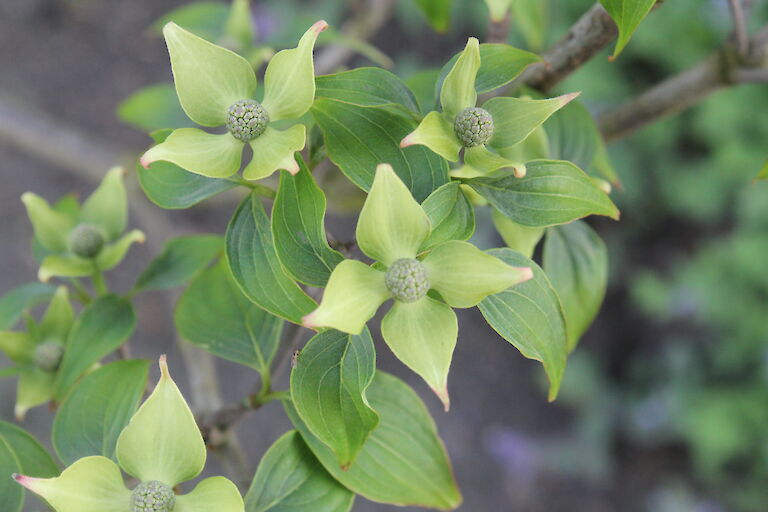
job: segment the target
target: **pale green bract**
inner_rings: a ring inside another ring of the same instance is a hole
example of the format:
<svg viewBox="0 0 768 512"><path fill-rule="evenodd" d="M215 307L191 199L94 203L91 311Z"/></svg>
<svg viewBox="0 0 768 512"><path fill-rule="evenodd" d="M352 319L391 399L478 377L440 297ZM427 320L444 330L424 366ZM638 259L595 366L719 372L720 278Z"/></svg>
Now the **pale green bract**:
<svg viewBox="0 0 768 512"><path fill-rule="evenodd" d="M120 167L114 167L107 172L98 188L79 206L75 203L75 211L66 211L52 206L44 199L31 192L23 194L22 199L34 229L35 237L46 252L38 272L38 278L45 283L54 276L72 277L90 276L96 272L109 270L121 262L133 243L143 243L145 239L144 232L133 230L123 235L127 222L127 201L123 178L125 171Z"/></svg>
<svg viewBox="0 0 768 512"><path fill-rule="evenodd" d="M229 133L213 134L197 128L180 128L173 131L166 140L149 149L139 160L147 170L156 161L170 162L190 172L213 178L227 178L240 171L244 144L250 145L254 156L245 166L243 177L250 180L262 180L282 168L295 175L299 170L293 154L305 148L306 130L304 124L296 124L284 130L275 128L274 121L296 120L305 114L313 104L315 91L313 52L318 35L329 26L325 21L318 21L302 36L297 47L280 51L270 60L265 73L265 93L261 104L253 98L258 81L251 66L243 57L203 39L170 22L163 29L170 56L176 89L181 105L190 119L203 126L212 127L227 125Z"/></svg>
<svg viewBox="0 0 768 512"><path fill-rule="evenodd" d="M480 108L476 106L477 99L476 80L481 64L480 47L477 38L469 38L465 48L443 81L440 93L442 112L430 111L415 130L402 139L400 146L424 145L447 160L456 162L463 147L465 164L485 175L499 169L510 168L517 177L525 177L526 170L525 163L507 158L509 149L521 143L554 113L580 94L572 93L549 99L539 100L499 97L488 100ZM498 8L504 13L508 7L500 2Z"/></svg>
<svg viewBox="0 0 768 512"><path fill-rule="evenodd" d="M448 409L447 377L458 332L457 318L451 307L465 308L475 306L487 296L500 292L531 277L530 268L511 266L481 251L467 242L455 240L442 241L424 252L418 252L430 235L431 227L428 216L389 164L380 164L377 169L373 184L359 217L356 236L360 248L367 256L380 262L388 271L353 260L346 260L337 265L331 274L322 301L317 309L303 318L303 325L312 328L332 328L352 334L361 334L366 323L386 300L394 298L394 305L383 319L382 334L389 347L398 358L426 381ZM424 293L430 289L441 296L441 301Z"/></svg>
<svg viewBox="0 0 768 512"><path fill-rule="evenodd" d="M242 498L236 486L224 477L212 477L201 480L190 493L169 497L168 490L199 475L205 463L206 455L205 444L189 408L169 373L164 355L160 359L161 378L154 390L121 433L117 443L117 455L120 465L103 456L90 456L79 459L54 478L35 478L23 475L13 475L17 482L46 500L56 512L137 512L148 493L158 494L166 504L176 503L172 507L173 512L192 512L216 510L222 512L244 512L244 506ZM141 481L133 491L126 488L120 468Z"/></svg>

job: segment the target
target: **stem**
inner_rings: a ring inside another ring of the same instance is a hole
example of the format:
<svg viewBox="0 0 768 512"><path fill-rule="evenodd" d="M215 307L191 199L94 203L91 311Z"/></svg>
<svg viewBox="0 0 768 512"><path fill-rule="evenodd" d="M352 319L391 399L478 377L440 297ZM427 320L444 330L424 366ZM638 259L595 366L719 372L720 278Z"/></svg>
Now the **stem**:
<svg viewBox="0 0 768 512"><path fill-rule="evenodd" d="M488 43L506 43L508 39L511 19L511 9L508 9L503 19L496 21L490 19L488 26L486 41Z"/></svg>
<svg viewBox="0 0 768 512"><path fill-rule="evenodd" d="M237 176L229 177L228 180L239 185L247 188L259 195L266 198L270 199L274 199L276 196L276 191L268 186L257 183L253 183L241 177Z"/></svg>
<svg viewBox="0 0 768 512"><path fill-rule="evenodd" d="M82 283L78 278L70 278L70 283L75 291L75 296L84 306L90 303L92 299L90 295Z"/></svg>
<svg viewBox="0 0 768 512"><path fill-rule="evenodd" d="M103 272L94 263L94 270L91 277L94 288L98 296L102 296L110 293L104 278Z"/></svg>

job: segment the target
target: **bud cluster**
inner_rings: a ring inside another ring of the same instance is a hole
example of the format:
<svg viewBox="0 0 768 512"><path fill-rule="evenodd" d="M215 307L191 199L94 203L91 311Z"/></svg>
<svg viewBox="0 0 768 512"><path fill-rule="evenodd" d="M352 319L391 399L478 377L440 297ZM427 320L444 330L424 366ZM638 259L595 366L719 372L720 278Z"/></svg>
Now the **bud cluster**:
<svg viewBox="0 0 768 512"><path fill-rule="evenodd" d="M454 130L457 137L464 147L468 148L478 146L487 143L493 134L494 127L493 118L489 112L479 107L472 107L464 110L457 115L454 122Z"/></svg>
<svg viewBox="0 0 768 512"><path fill-rule="evenodd" d="M259 136L265 131L270 120L266 109L259 103L254 100L248 99L238 101L230 106L227 113L227 120L226 125L230 133L236 138L244 142L247 142Z"/></svg>
<svg viewBox="0 0 768 512"><path fill-rule="evenodd" d="M403 258L397 260L391 265L386 273L385 280L386 286L396 300L407 303L415 302L426 295L430 287L426 270L423 264L415 259Z"/></svg>
<svg viewBox="0 0 768 512"><path fill-rule="evenodd" d="M70 251L81 258L88 259L95 258L101 251L105 243L105 237L101 230L96 226L89 224L80 224L73 229L69 235L68 242Z"/></svg>
<svg viewBox="0 0 768 512"><path fill-rule="evenodd" d="M170 486L158 481L150 481L146 482L141 482L132 492L130 500L130 508L131 512L169 512L173 510L175 503L175 495Z"/></svg>
<svg viewBox="0 0 768 512"><path fill-rule="evenodd" d="M58 369L64 352L64 347L60 342L53 340L49 340L41 343L35 348L33 359L34 364L39 368L47 372L52 372Z"/></svg>

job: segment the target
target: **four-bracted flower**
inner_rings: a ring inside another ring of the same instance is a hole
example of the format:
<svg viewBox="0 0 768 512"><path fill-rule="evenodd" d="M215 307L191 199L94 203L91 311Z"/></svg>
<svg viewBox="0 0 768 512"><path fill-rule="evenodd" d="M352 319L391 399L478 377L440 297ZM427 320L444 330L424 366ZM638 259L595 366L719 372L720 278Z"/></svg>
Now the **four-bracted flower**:
<svg viewBox="0 0 768 512"><path fill-rule="evenodd" d="M209 477L199 482L191 492L177 496L173 490L179 484L193 479L201 473L206 461L206 447L191 411L171 377L164 356L160 359L161 378L153 392L135 414L118 438L116 452L119 466L112 459L102 456L91 456L80 459L64 470L60 476L46 479L14 475L16 481L45 499L56 512L243 512L245 506L236 485L224 477ZM132 490L126 488L120 468L141 482Z"/></svg>
<svg viewBox="0 0 768 512"><path fill-rule="evenodd" d="M457 317L451 308L472 308L489 295L497 293L532 277L532 269L513 267L463 241L449 240L425 251L423 245L431 233L430 219L389 164L382 164L377 169L373 184L359 217L356 233L358 245L365 254L379 263L373 266L352 259L341 262L332 272L319 307L303 319L303 325L313 328L332 328L355 334L360 333L367 322L385 301L394 298L394 304L382 321L382 334L387 344L397 357L425 380L448 408L447 377L458 333Z"/></svg>
<svg viewBox="0 0 768 512"><path fill-rule="evenodd" d="M576 97L580 93L573 93L550 99L539 100L505 97L496 97L487 101L480 107L476 107L477 97L475 83L481 61L479 44L477 38L469 38L465 48L443 81L440 93L441 112L433 111L426 115L418 127L401 141L401 148L417 144L426 146L451 162L458 161L460 150L464 148L464 163L485 174L502 168L512 168L516 177L522 177L526 174L525 162L517 162L512 148L523 141L552 114Z"/></svg>
<svg viewBox="0 0 768 512"><path fill-rule="evenodd" d="M315 89L313 57L314 44L319 34L328 27L326 21L318 21L304 34L296 48L279 51L269 62L264 76L264 97L260 103L253 98L257 84L255 73L249 63L239 55L196 36L173 23L168 23L163 29L169 53L177 93L182 107L191 120L202 126L213 127L226 125L228 133L212 134L196 128L181 128L173 131L165 141L151 148L141 158L141 163L146 169L155 161L171 162L191 172L210 177L225 178L237 173L240 168L244 145L249 144L253 151L253 158L243 171L244 179L257 180L270 176L275 170L284 169L294 174L299 170L293 153L304 148L306 131L304 124L295 124L284 130L275 129L274 122L298 119L308 111L314 100Z"/></svg>
<svg viewBox="0 0 768 512"><path fill-rule="evenodd" d="M46 253L37 275L44 283L54 276L76 277L92 275L96 272L109 270L121 262L132 244L144 242L145 236L140 230L133 230L121 236L127 224L127 202L123 180L124 170L116 166L106 174L101 184L80 207L73 198L66 198L52 207L47 201L31 192L23 194L22 199L34 229L35 237Z"/></svg>
<svg viewBox="0 0 768 512"><path fill-rule="evenodd" d="M16 331L0 331L0 351L4 352L14 364L15 370L19 377L15 407L14 411L17 419L22 420L29 409L52 400L56 392L56 381L58 370L64 354L67 339L74 320L74 312L69 301L67 288L63 286L57 289L39 324L30 317L27 318L27 328L26 332Z"/></svg>

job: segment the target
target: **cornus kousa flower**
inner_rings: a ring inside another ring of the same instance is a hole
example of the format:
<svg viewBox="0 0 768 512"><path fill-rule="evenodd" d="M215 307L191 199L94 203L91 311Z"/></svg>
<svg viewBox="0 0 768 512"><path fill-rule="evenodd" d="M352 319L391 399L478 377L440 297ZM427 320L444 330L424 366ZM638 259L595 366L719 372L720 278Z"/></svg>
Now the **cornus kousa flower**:
<svg viewBox="0 0 768 512"><path fill-rule="evenodd" d="M497 293L532 277L531 268L513 267L463 241L452 240L441 243L425 251L423 247L431 232L430 219L389 164L382 164L377 169L373 184L360 215L356 231L357 244L365 254L379 263L371 266L357 260L345 260L335 267L328 282L319 308L303 318L303 325L313 328L332 328L357 335L385 300L394 299L393 305L383 319L381 329L384 340L397 357L425 380L448 408L447 376L458 334L457 318L452 309L473 307L489 295Z"/></svg>
<svg viewBox="0 0 768 512"><path fill-rule="evenodd" d="M242 173L246 179L255 180L267 177L280 168L295 174L299 169L293 155L305 146L306 126L296 123L283 130L275 127L275 122L296 120L306 113L313 103L315 91L313 56L314 45L319 33L328 27L326 21L318 21L304 34L296 48L280 51L269 61L264 78L264 95L261 102L254 99L257 80L251 65L241 56L198 37L170 22L163 29L169 53L177 93L182 107L191 120L205 127L225 126L228 133L212 134L197 128L183 128L173 131L164 142L153 147L141 157L141 163L146 169L157 160L171 162L191 172L210 177L226 178L240 170L244 144L250 145L254 155Z"/></svg>
<svg viewBox="0 0 768 512"><path fill-rule="evenodd" d="M433 111L427 115L416 129L401 141L401 148L416 144L424 145L451 162L458 162L460 150L464 149L464 163L483 174L504 168L512 168L516 177L523 177L526 173L524 162L517 161L514 147L522 142L551 115L580 94L574 93L550 99L539 100L505 97L496 97L487 101L480 107L476 106L477 98L475 82L481 61L479 44L477 38L469 38L466 46L443 81L440 94L441 112Z"/></svg>
<svg viewBox="0 0 768 512"><path fill-rule="evenodd" d="M100 185L80 207L72 197L65 198L53 206L37 195L29 192L21 196L34 229L35 236L45 253L38 275L39 279L44 282L55 276L75 277L92 275L96 272L108 270L120 263L133 243L144 243L145 237L141 231L133 230L123 235L127 221L127 209L126 194L123 182L124 169L117 167L108 171Z"/></svg>
<svg viewBox="0 0 768 512"><path fill-rule="evenodd" d="M69 300L67 288L62 286L57 289L39 324L31 317L27 318L27 328L26 332L16 331L0 331L0 350L6 354L13 364L12 369L19 375L15 408L15 415L19 420L23 419L28 409L48 402L55 396L57 375L64 353L68 336L74 320L74 313Z"/></svg>
<svg viewBox="0 0 768 512"><path fill-rule="evenodd" d="M65 469L59 477L45 479L14 475L17 482L46 500L56 512L242 512L245 506L237 487L225 477L210 477L199 482L190 493L177 495L175 490L180 483L193 479L201 473L206 459L206 450L204 442L190 410L169 373L164 355L160 359L161 378L153 392L135 414L119 436L116 448L117 464L107 457L91 456L80 459ZM129 490L124 483L121 468L140 482Z"/></svg>

